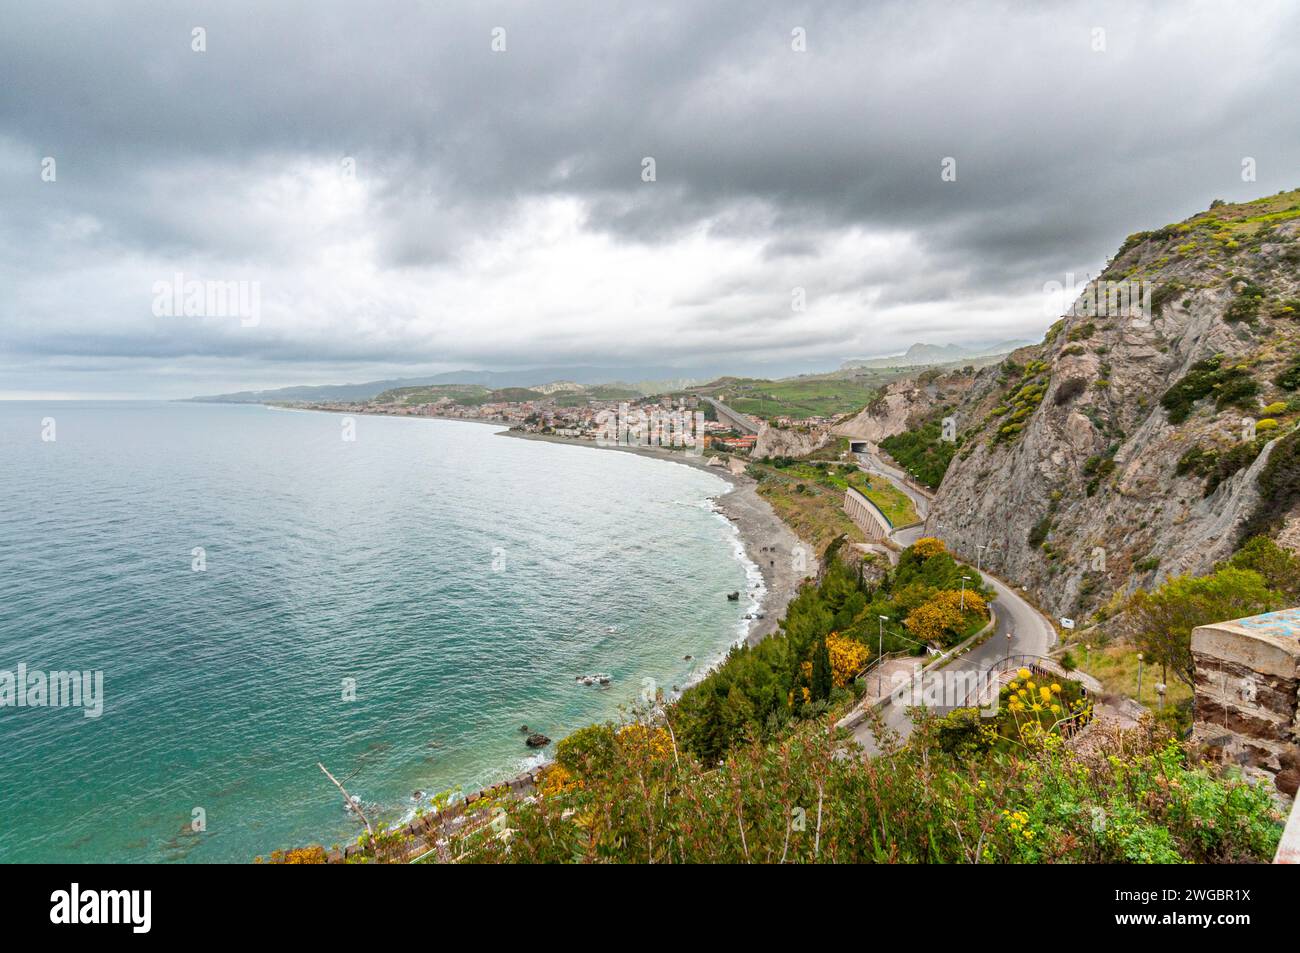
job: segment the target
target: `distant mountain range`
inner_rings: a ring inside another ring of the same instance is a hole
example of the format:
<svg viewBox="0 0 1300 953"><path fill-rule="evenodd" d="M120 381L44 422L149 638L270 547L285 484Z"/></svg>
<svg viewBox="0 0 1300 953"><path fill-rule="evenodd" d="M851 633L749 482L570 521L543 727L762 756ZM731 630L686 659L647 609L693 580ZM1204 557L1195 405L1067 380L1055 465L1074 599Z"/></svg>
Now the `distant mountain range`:
<svg viewBox="0 0 1300 953"><path fill-rule="evenodd" d="M866 359L854 359L844 363L841 369L896 367L945 364L963 360L1004 354L1034 343L1026 340L1012 341L999 342L982 347L966 347L958 345L936 345L921 343L913 344L904 354Z"/></svg>
<svg viewBox="0 0 1300 953"><path fill-rule="evenodd" d="M255 403L290 401L366 401L388 391L440 385L473 385L495 390L510 388L528 388L546 393L596 385L613 385L647 394L678 390L736 373L736 368L706 367L685 369L657 366L610 367L592 366L544 366L517 370L460 370L416 377L327 385L305 385L191 397L192 402ZM1033 342L1007 341L981 348L916 343L901 355L844 362L841 370L860 368L895 368L947 363L1005 353Z"/></svg>
<svg viewBox="0 0 1300 953"><path fill-rule="evenodd" d="M285 401L365 401L389 390L447 384L477 385L494 390L514 387L542 389L557 382L579 385L593 385L627 381L630 388L649 393L677 389L707 380L721 372L717 369L701 370L694 376L683 376L683 369L650 366L638 367L554 366L506 371L460 370L419 377L330 385L294 386L255 391L245 391L188 398L199 402L254 403Z"/></svg>

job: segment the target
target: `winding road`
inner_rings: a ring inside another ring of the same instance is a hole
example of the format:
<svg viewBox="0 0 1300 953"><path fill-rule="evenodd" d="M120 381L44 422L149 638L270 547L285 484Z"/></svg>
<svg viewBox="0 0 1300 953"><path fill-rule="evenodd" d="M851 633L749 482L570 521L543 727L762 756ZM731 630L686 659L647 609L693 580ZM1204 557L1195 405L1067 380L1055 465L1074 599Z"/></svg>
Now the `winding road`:
<svg viewBox="0 0 1300 953"><path fill-rule="evenodd" d="M1046 655L1056 642L1056 632L1052 623L1023 597L1015 587L981 569L983 580L997 592L992 607L996 622L995 633L979 645L948 665L944 671L981 670L1010 655ZM903 481L901 472L885 463L874 453L857 453L859 467L865 471L885 477L910 498L923 518L928 515L932 497ZM882 712L886 726L905 739L912 731L912 721L903 705L887 704ZM854 737L870 757L880 752L875 737L867 724L863 723L854 729ZM924 534L924 523L892 532L891 539L901 547L909 546Z"/></svg>

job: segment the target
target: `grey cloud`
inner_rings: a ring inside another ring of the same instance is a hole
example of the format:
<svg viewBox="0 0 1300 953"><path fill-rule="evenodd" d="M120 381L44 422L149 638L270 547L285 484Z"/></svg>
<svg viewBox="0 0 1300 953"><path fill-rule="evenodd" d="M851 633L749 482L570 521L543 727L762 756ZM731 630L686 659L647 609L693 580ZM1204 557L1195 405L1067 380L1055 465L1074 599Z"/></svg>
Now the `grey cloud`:
<svg viewBox="0 0 1300 953"><path fill-rule="evenodd" d="M409 302L381 294L378 315L358 318L364 340L322 318L317 331L236 336L209 325L145 327L128 283L162 263L209 263L219 275L306 272L357 237L318 230L316 208L294 206L293 178L352 156L368 193L356 216L373 230L375 281L454 275L483 240L515 234L530 200L572 197L584 209L583 231L625 248L657 249L699 234L720 242L757 242L761 264L750 274L705 283L673 304L689 313L696 338L722 347L744 323L761 329L736 356L790 363L962 333L962 304L983 296L1023 297L1070 270L1098 266L1128 232L1180 219L1218 197L1238 200L1295 186L1300 127L1287 121L1300 80L1300 12L1285 4L1228 5L1009 3L979 7L932 2L793 4L751 0L623 6L578 3L245 3L143 3L116 10L67 2L10 5L0 40L0 246L7 254L0 275L18 290L0 305L0 347L21 355L133 358L178 370L207 356L233 369L342 364L382 368L453 359L480 363L537 358L605 361L622 353L616 335L544 335L518 343L466 333L427 340L406 332L412 307L458 312L455 302ZM792 322L780 311L787 269L813 269L838 239L855 231L906 239L918 252L900 263L868 260L810 282L809 295L863 301L861 330L844 342L844 315ZM946 308L925 328L876 326L877 310L910 305ZM316 276L302 282L335 307L356 307L351 290L330 293ZM39 182L34 165L46 154L59 159L58 187ZM494 55L488 42L492 27L506 27L508 52ZM1241 157L1259 160L1259 182L1240 181ZM265 207L256 190L281 182L280 204ZM207 53L190 51L190 29L207 28ZM641 157L656 158L658 182L640 181ZM807 29L808 52L790 50L790 29ZM939 180L942 157L957 159L957 182ZM1107 51L1090 49L1093 27L1107 29ZM1039 314L1006 330L1032 337Z"/></svg>

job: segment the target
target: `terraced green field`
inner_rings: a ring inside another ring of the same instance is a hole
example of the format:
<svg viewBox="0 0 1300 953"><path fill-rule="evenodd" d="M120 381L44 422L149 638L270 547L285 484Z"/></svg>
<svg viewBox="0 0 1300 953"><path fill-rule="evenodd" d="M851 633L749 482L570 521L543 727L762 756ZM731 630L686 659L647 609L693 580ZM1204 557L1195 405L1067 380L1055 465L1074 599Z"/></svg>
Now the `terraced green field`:
<svg viewBox="0 0 1300 953"><path fill-rule="evenodd" d="M866 473L852 465L828 464L824 467L816 463L799 461L782 466L778 465L771 467L782 476L790 480L807 482L842 491L851 486L876 505L895 527L909 525L918 521L919 517L910 498L886 479Z"/></svg>

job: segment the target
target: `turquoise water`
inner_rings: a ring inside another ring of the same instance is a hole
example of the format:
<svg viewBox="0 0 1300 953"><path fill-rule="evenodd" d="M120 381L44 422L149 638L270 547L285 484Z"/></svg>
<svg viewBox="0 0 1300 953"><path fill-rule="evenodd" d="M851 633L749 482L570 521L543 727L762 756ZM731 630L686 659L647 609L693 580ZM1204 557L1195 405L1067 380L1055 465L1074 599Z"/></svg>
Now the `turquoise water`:
<svg viewBox="0 0 1300 953"><path fill-rule="evenodd" d="M245 861L279 846L347 842L358 829L316 764L320 760L376 813L395 821L414 809L413 792L477 788L531 763L518 729L524 722L554 738L636 701L645 678L671 690L742 635L747 602L727 603L724 593L747 586L734 529L707 504L727 486L708 472L632 455L506 438L482 424L361 416L353 443L341 440L341 416L243 406L148 403L0 402L0 670L102 670L105 709L98 719L72 708L0 707L0 861ZM606 689L578 685L574 676L598 671L614 676ZM54 441L41 440L45 417L54 417ZM194 572L194 548L202 546L207 569ZM355 701L344 701L344 679L355 679ZM190 829L198 807L207 831Z"/></svg>

